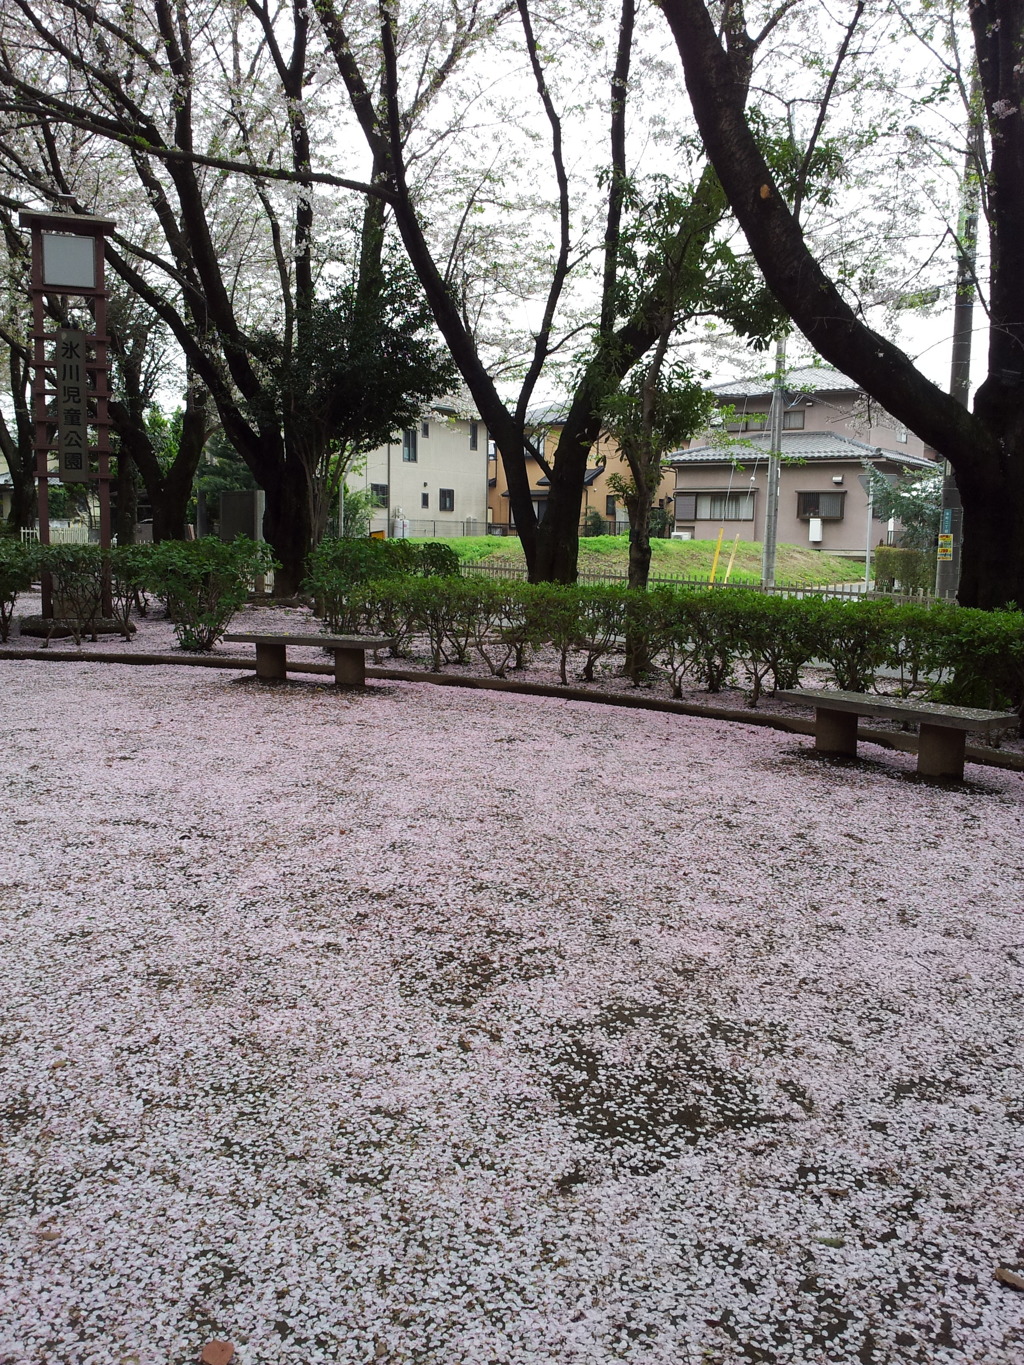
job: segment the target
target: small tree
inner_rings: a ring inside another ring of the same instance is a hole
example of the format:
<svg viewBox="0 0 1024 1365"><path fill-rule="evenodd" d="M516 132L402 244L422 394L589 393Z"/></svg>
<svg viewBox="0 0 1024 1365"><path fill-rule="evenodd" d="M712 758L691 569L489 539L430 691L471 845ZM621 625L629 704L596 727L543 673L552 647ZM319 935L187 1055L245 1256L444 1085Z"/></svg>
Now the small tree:
<svg viewBox="0 0 1024 1365"><path fill-rule="evenodd" d="M365 537L369 535L370 525L374 512L378 506L378 501L372 490L365 488L348 488L347 483L343 483L341 488L339 512L340 532L346 538Z"/></svg>
<svg viewBox="0 0 1024 1365"><path fill-rule="evenodd" d="M943 479L941 473L928 471L911 475L891 482L873 469L870 476L873 502L877 515L883 519L895 518L902 524L898 542L902 548L929 552L934 549L940 523Z"/></svg>
<svg viewBox="0 0 1024 1365"><path fill-rule="evenodd" d="M651 558L651 517L655 497L665 468L665 455L707 425L714 407L714 396L704 390L691 371L682 364L665 364L671 324L667 325L649 362L637 368L618 391L606 399L604 407L604 429L618 444L621 459L628 466L628 475L615 472L608 477L608 487L623 500L629 518L630 532L628 581L630 588L647 589Z"/></svg>

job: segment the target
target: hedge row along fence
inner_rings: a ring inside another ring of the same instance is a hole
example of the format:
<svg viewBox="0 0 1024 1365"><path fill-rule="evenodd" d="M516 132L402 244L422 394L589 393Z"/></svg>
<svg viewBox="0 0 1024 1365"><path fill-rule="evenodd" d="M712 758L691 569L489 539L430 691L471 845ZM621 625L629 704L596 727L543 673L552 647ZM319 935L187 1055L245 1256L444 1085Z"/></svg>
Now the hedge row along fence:
<svg viewBox="0 0 1024 1365"><path fill-rule="evenodd" d="M8 639L16 598L44 572L52 576L55 625L69 630L76 643L112 625L128 639L134 630L130 617L133 609L144 613L150 596L163 600L181 649L207 652L225 632L232 616L246 600L256 578L275 567L269 548L240 537L229 545L211 537L192 542L169 541L154 545L126 546L103 550L93 545L64 544L47 546L27 545L9 539L0 539L0 640ZM103 621L101 614L105 586L111 598L113 621Z"/></svg>
<svg viewBox="0 0 1024 1365"><path fill-rule="evenodd" d="M361 632L394 637L393 656L407 654L413 637L426 638L434 671L478 659L497 678L524 667L531 650L548 646L557 652L562 683L568 684L570 667L591 682L598 661L620 655L626 675L638 684L652 667L666 671L677 698L685 684L716 692L740 678L754 707L764 691L798 686L801 672L812 660L827 667L837 688L871 692L881 681L881 670L894 670L897 691L957 704L1007 708L1024 705L1024 612L988 612L941 604L929 606L895 605L884 601L846 602L820 598L786 599L739 591L658 589L644 594L613 586L534 585L442 576L381 579L346 585L323 574L310 581L326 631Z"/></svg>
<svg viewBox="0 0 1024 1365"><path fill-rule="evenodd" d="M494 677L524 668L531 651L545 646L556 651L562 682L568 684L570 667L592 682L598 661L621 655L625 674L638 684L651 669L665 670L677 697L685 684L715 692L740 679L754 707L765 690L798 686L801 672L812 661L827 666L837 688L870 692L880 681L882 669L894 672L897 691L959 704L1024 710L1024 613L1016 610L986 612L947 605L897 605L882 601L847 602L815 597L790 599L737 590L659 588L642 594L615 585L535 585L459 576L458 558L448 546L397 541L337 540L324 542L312 555L307 586L325 630L334 633L365 632L393 637L396 657L409 651L413 637L425 637L435 671L478 658ZM128 637L132 610L145 611L149 595L164 600L181 648L199 651L212 649L259 577L275 567L267 547L241 538L229 544L206 537L199 541L120 547L106 551L87 545L34 546L0 538L0 639L8 638L15 600L45 570L52 575L61 617L77 640L95 632L107 579L117 626Z"/></svg>

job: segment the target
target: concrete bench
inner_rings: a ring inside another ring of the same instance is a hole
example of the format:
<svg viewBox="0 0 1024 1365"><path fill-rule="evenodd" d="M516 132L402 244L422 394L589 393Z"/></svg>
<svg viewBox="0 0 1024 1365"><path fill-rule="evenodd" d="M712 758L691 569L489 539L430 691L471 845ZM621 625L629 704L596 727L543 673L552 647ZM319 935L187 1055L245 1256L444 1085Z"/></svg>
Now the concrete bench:
<svg viewBox="0 0 1024 1365"><path fill-rule="evenodd" d="M939 704L839 690L794 689L781 691L777 695L788 700L813 705L815 709L815 749L825 754L855 756L857 749L857 716L880 717L919 724L917 773L924 777L963 780L966 738L967 732L978 732L988 736L1020 723L1017 714Z"/></svg>
<svg viewBox="0 0 1024 1365"><path fill-rule="evenodd" d="M338 687L361 687L365 685L365 650L387 647L392 644L391 637L304 635L284 633L235 633L223 636L227 643L253 643L256 647L256 677L264 681L277 681L287 678L287 646L302 646L319 647L333 653L335 682Z"/></svg>

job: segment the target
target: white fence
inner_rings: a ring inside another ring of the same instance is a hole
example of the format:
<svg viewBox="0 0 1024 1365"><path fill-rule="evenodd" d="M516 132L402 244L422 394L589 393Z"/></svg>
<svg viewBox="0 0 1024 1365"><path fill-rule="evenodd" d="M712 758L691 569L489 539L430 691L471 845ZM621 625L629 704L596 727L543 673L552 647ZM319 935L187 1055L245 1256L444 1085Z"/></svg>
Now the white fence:
<svg viewBox="0 0 1024 1365"><path fill-rule="evenodd" d="M73 523L65 526L50 526L50 544L85 544L90 542L89 527L84 523ZM21 538L24 543L39 543L39 534L37 528L21 528Z"/></svg>

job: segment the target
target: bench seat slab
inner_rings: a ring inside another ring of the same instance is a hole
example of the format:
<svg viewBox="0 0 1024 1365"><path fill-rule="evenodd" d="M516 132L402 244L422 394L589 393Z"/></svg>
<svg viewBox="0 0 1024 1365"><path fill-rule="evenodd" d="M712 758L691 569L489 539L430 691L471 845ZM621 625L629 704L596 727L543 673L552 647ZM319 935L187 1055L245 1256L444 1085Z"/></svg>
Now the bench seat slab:
<svg viewBox="0 0 1024 1365"><path fill-rule="evenodd" d="M223 635L226 643L278 643L284 645L331 648L341 647L365 649L377 649L389 647L394 643L393 637L321 635L294 634L283 632L234 632Z"/></svg>
<svg viewBox="0 0 1024 1365"><path fill-rule="evenodd" d="M909 722L941 723L945 727L988 734L996 733L1018 723L1018 717L1013 713L924 702L911 698L901 698L831 689L788 689L777 692L779 698L817 707L827 706L832 710Z"/></svg>

